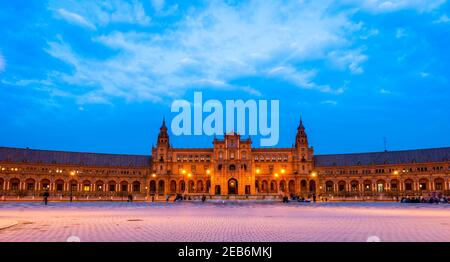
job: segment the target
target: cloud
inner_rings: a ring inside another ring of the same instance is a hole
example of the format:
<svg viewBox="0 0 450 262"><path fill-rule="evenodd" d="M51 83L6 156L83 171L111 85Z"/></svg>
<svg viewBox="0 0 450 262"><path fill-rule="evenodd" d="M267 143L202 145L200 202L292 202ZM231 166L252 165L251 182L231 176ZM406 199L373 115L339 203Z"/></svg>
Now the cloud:
<svg viewBox="0 0 450 262"><path fill-rule="evenodd" d="M402 28L397 28L396 31L396 38L398 39L406 37L408 35L406 31L406 29Z"/></svg>
<svg viewBox="0 0 450 262"><path fill-rule="evenodd" d="M261 1L251 1L234 5L219 1L207 2L204 8L191 9L181 19L159 31L120 31L104 32L92 38L94 42L114 51L114 55L102 59L80 55L74 51L73 44L62 41L49 41L47 51L52 56L70 65L73 69L68 72L56 71L52 73L54 80L80 87L78 91L86 95L105 98L120 97L129 100L150 100L156 102L183 95L186 90L193 88L210 88L233 89L238 88L228 83L240 78L257 76L282 79L302 88L328 93L342 93L343 89L324 84L316 84L315 80L318 70L311 70L303 64L318 61L330 61L339 70L348 70L352 73L359 74L363 72L362 64L367 58L362 49L353 47L350 39L362 28L352 23L345 12L331 12L328 5L314 1L297 2ZM247 87L242 89L255 94L260 91ZM96 101L94 98L85 101Z"/></svg>
<svg viewBox="0 0 450 262"><path fill-rule="evenodd" d="M149 25L151 19L146 13L141 1L133 0L127 0L123 1L121 0L101 1L79 0L81 1L73 1L69 2L63 1L51 1L49 5L49 9L54 10L62 16L68 21L89 27L101 27L116 23L135 24L144 26Z"/></svg>
<svg viewBox="0 0 450 262"><path fill-rule="evenodd" d="M90 22L82 16L78 14L71 12L68 11L62 8L61 8L57 10L57 13L64 19L68 22L74 24L75 24L91 29L95 30L96 29L95 25Z"/></svg>
<svg viewBox="0 0 450 262"><path fill-rule="evenodd" d="M339 50L330 52L328 56L331 62L336 66L341 69L348 69L351 73L356 74L362 74L364 71L361 64L365 62L368 58L366 55L362 54L362 49L357 49L359 50L347 50L343 51Z"/></svg>
<svg viewBox="0 0 450 262"><path fill-rule="evenodd" d="M280 66L272 69L268 72L269 76L275 76L294 84L302 88L318 90L325 93L332 93L339 94L343 92L343 88L333 89L328 85L319 85L311 80L317 75L317 71L313 70L307 70L299 71L292 67Z"/></svg>
<svg viewBox="0 0 450 262"><path fill-rule="evenodd" d="M5 62L4 58L0 52L0 72L3 72L5 69Z"/></svg>
<svg viewBox="0 0 450 262"><path fill-rule="evenodd" d="M320 103L326 105L330 105L334 106L338 104L338 102L334 100L325 100Z"/></svg>
<svg viewBox="0 0 450 262"><path fill-rule="evenodd" d="M420 12L429 12L434 10L438 8L447 1L445 0L344 0L341 2L354 5L358 7L363 10L375 13L381 13L392 12L402 10L414 10Z"/></svg>
<svg viewBox="0 0 450 262"><path fill-rule="evenodd" d="M434 22L435 24L448 23L450 22L450 18L445 14L441 16L440 15L439 19L435 20Z"/></svg>
<svg viewBox="0 0 450 262"><path fill-rule="evenodd" d="M383 89L380 89L380 93L384 95L388 95L392 94L392 91L385 89L381 88Z"/></svg>
<svg viewBox="0 0 450 262"><path fill-rule="evenodd" d="M151 0L151 3L153 7L155 10L155 11L159 12L160 11L164 8L165 0Z"/></svg>

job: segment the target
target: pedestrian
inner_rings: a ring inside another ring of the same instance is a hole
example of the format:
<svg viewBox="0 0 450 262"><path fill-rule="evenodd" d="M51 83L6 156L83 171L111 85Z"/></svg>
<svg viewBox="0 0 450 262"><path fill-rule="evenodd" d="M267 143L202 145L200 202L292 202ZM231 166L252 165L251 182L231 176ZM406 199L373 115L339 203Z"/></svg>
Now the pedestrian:
<svg viewBox="0 0 450 262"><path fill-rule="evenodd" d="M203 201L201 202L205 202L206 201L206 197L207 196L203 195L201 200Z"/></svg>
<svg viewBox="0 0 450 262"><path fill-rule="evenodd" d="M316 196L317 195L313 194L313 201L315 204L316 200Z"/></svg>
<svg viewBox="0 0 450 262"><path fill-rule="evenodd" d="M48 203L49 192L47 191L46 190L43 194L44 202L45 205L49 204Z"/></svg>

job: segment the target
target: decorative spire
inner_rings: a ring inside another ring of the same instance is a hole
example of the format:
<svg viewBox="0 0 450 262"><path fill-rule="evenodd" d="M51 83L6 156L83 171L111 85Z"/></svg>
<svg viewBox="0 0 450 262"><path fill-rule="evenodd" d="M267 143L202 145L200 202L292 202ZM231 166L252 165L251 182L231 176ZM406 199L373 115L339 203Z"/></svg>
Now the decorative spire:
<svg viewBox="0 0 450 262"><path fill-rule="evenodd" d="M165 121L165 117L164 115L162 124L161 129L163 128L166 129L167 128L166 125Z"/></svg>
<svg viewBox="0 0 450 262"><path fill-rule="evenodd" d="M304 129L304 125L303 124L301 115L300 114L300 119L298 129Z"/></svg>

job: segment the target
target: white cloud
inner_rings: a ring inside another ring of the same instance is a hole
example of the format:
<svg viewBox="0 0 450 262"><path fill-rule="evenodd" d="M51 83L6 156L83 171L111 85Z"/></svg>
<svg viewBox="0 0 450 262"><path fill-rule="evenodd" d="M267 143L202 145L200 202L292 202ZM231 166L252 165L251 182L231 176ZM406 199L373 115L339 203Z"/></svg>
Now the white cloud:
<svg viewBox="0 0 450 262"><path fill-rule="evenodd" d="M122 23L144 25L148 25L152 19L145 13L145 10L141 2L137 0L128 0L124 1L120 0L100 1L81 0L72 2L60 1L54 1L50 2L49 8L55 10L67 20L80 25L84 25L89 27L104 26L114 23Z"/></svg>
<svg viewBox="0 0 450 262"><path fill-rule="evenodd" d="M450 18L445 14L441 16L440 15L439 19L435 20L434 23L439 24L444 23L448 23L450 22Z"/></svg>
<svg viewBox="0 0 450 262"><path fill-rule="evenodd" d="M326 105L330 105L334 106L338 104L338 102L334 100L325 100L320 103Z"/></svg>
<svg viewBox="0 0 450 262"><path fill-rule="evenodd" d="M0 72L4 71L5 69L5 61L1 53L0 54Z"/></svg>
<svg viewBox="0 0 450 262"><path fill-rule="evenodd" d="M383 89L380 89L380 93L385 95L389 95L392 94L392 91L385 89L381 88Z"/></svg>
<svg viewBox="0 0 450 262"><path fill-rule="evenodd" d="M362 74L364 71L361 65L361 64L365 62L368 58L366 55L362 54L362 50L360 49L358 50L349 50L343 51L339 50L330 52L328 55L329 58L332 63L339 68L343 69L347 68L349 70L354 74Z"/></svg>
<svg viewBox="0 0 450 262"><path fill-rule="evenodd" d="M391 12L408 9L415 10L419 12L429 12L434 10L439 7L447 1L445 0L345 0L342 2L353 4L364 10L376 13Z"/></svg>
<svg viewBox="0 0 450 262"><path fill-rule="evenodd" d="M90 22L82 16L76 13L70 12L62 8L61 8L57 10L57 13L64 19L70 23L76 24L90 29L96 29L95 25Z"/></svg>
<svg viewBox="0 0 450 262"><path fill-rule="evenodd" d="M361 25L351 23L347 13L330 12L329 5L315 1L298 2L258 1L228 5L220 1L212 1L202 10L192 9L183 18L161 32L156 33L128 31L126 32L116 31L92 37L95 41L117 52L114 56L104 59L85 57L75 53L70 44L62 41L49 41L47 51L52 56L63 61L72 66L72 72L52 72L53 78L79 87L83 98L79 101L94 102L103 102L110 97L120 97L129 100L149 100L158 102L162 99L180 96L189 88L209 88L232 89L240 88L250 93L258 95L259 91L248 87L238 87L228 84L238 78L256 76L283 79L301 88L317 90L321 92L338 94L343 92L343 88L335 88L327 84L318 84L314 81L318 71L302 66L305 62L328 61L340 70L347 70L355 74L363 73L362 63L368 59L362 49L353 47L350 39L361 30ZM111 20L110 15L103 18L90 19L97 24ZM84 8L88 11L95 8Z"/></svg>
<svg viewBox="0 0 450 262"><path fill-rule="evenodd" d="M396 38L398 39L406 37L407 35L406 29L402 28L397 28L396 31Z"/></svg>
<svg viewBox="0 0 450 262"><path fill-rule="evenodd" d="M158 12L162 10L163 9L165 4L165 0L151 0L152 5L155 10L156 11Z"/></svg>
<svg viewBox="0 0 450 262"><path fill-rule="evenodd" d="M431 75L427 72L420 72L420 76L423 78L426 78L430 76Z"/></svg>

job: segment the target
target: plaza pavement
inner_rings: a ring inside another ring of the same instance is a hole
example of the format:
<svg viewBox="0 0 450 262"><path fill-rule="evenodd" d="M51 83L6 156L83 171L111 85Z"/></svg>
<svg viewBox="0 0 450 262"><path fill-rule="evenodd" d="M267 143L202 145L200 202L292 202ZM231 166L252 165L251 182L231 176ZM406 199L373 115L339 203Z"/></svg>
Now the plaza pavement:
<svg viewBox="0 0 450 262"><path fill-rule="evenodd" d="M450 241L450 204L430 204L372 203L302 203L244 202L205 202L164 203L88 202L80 203L54 202L45 207L42 203L0 202L0 241L83 241L178 241L182 242L203 241L328 241ZM2 229L2 225L7 225L12 222L17 224Z"/></svg>

